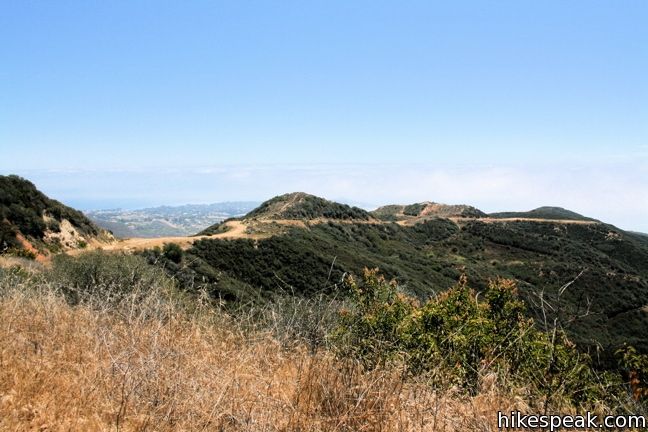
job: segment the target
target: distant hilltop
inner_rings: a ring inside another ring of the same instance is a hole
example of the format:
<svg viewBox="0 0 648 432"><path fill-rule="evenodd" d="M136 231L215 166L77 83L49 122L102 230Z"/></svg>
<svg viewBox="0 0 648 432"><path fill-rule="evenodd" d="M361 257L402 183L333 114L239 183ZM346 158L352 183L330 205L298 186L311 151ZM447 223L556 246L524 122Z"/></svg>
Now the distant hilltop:
<svg viewBox="0 0 648 432"><path fill-rule="evenodd" d="M120 209L87 211L86 215L94 222L101 227L110 230L117 238L131 238L135 237L148 238L155 238L171 236L190 236L212 225L232 217L236 217L244 215L258 206L259 202L241 201L243 202L226 202L207 204L191 204L176 206L163 206L133 210L124 210Z"/></svg>
<svg viewBox="0 0 648 432"><path fill-rule="evenodd" d="M532 314L538 314L536 293L542 292L545 301L554 304L561 300L566 310L577 310L585 304L593 311L569 332L576 343L584 347L602 347L610 352L629 340L637 347L648 352L645 324L648 314L648 236L624 231L605 223L560 207L543 207L523 212L488 213L467 204L445 204L429 201L410 204L392 204L368 211L300 192L274 197L242 217L228 219L205 230L186 245L187 262L195 263L191 280L219 276L218 289L222 298L251 301L260 296L271 297L278 287L304 295L332 288L346 274L360 274L364 267L377 267L388 277L396 280L411 293L422 298L432 296L452 286L464 274L478 290L485 289L491 280L501 277L515 280L523 297L531 306ZM575 278L579 279L566 291L561 288Z"/></svg>
<svg viewBox="0 0 648 432"><path fill-rule="evenodd" d="M450 219L456 222L475 220L490 222L518 220L547 221L570 223L602 223L597 220L560 207L545 206L524 212L506 212L486 213L475 207L464 204L449 204L427 201L410 204L391 204L379 207L371 212L361 208L340 203L303 192L293 192L274 197L264 202L246 214L234 219L247 223L259 223L299 221L301 223L316 223L330 221L369 223L386 223L393 222L403 225L416 225L432 219ZM202 231L201 235L220 231L215 228L222 224L217 224Z"/></svg>
<svg viewBox="0 0 648 432"><path fill-rule="evenodd" d="M286 219L290 220L299 219L317 219L319 218L337 220L352 220L369 221L375 219L370 213L360 208L342 204L302 192L295 192L278 196L266 201L245 216L246 219Z"/></svg>
<svg viewBox="0 0 648 432"><path fill-rule="evenodd" d="M559 207L544 206L525 212L501 212L488 214L490 217L497 218L525 218L536 219L559 220L574 220L598 222L598 220L584 216L572 211Z"/></svg>
<svg viewBox="0 0 648 432"><path fill-rule="evenodd" d="M602 222L559 207L543 207L525 212L505 212L488 214L475 207L464 204L446 204L429 201L410 204L393 204L382 206L372 211L340 203L303 192L293 192L274 197L262 203L257 207L244 215L220 221L198 232L200 236L222 235L228 231L231 235L236 231L243 233L250 238L260 238L285 233L288 227L300 226L304 227L326 222L352 224L396 224L404 226L420 225L428 221L442 219L463 225L471 221L487 223L522 221L548 222L566 224L589 224Z"/></svg>
<svg viewBox="0 0 648 432"><path fill-rule="evenodd" d="M420 203L416 203L408 205L389 205L380 207L371 213L380 220L391 221L419 220L432 217L450 218L448 217L460 217L479 218L488 216L485 213L474 207L467 205L450 205L427 201Z"/></svg>
<svg viewBox="0 0 648 432"><path fill-rule="evenodd" d="M417 223L430 218L478 218L501 219L518 219L566 221L600 222L600 221L560 207L545 206L523 212L497 212L488 214L472 206L462 204L451 205L427 201L406 205L390 205L382 206L370 213L380 220L410 223Z"/></svg>

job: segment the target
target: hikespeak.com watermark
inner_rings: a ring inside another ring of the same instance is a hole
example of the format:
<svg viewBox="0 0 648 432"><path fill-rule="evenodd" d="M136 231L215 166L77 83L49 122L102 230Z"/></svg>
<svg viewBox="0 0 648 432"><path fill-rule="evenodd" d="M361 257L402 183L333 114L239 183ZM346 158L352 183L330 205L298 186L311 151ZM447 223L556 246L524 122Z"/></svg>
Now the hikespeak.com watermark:
<svg viewBox="0 0 648 432"><path fill-rule="evenodd" d="M648 423L645 416L639 415L599 416L588 412L583 415L544 415L524 414L518 411L513 411L509 413L504 413L498 410L498 426L499 430L531 429L537 429L548 430L552 432L562 430L611 429L615 430L638 429L646 429Z"/></svg>

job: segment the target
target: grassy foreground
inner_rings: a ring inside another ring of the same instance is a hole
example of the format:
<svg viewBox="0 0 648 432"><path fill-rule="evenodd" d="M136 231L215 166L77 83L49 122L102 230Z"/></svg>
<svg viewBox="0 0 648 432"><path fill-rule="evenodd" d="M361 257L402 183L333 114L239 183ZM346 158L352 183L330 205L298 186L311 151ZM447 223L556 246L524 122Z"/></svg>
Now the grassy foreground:
<svg viewBox="0 0 648 432"><path fill-rule="evenodd" d="M313 335L313 327L327 327L321 307L294 303L288 308L278 305L257 312L231 313L203 298L188 298L175 291L173 282L150 267L142 267L137 257L122 257L112 270L93 268L89 276L54 269L51 276L14 270L0 273L0 430L71 431L482 431L496 430L497 411L543 412L543 401L532 397L531 389L520 386L503 385L495 370L482 370L476 375L473 392L455 386L435 387L425 375L411 376L394 361L368 368L352 356L342 358ZM82 275L94 284L91 293L83 285ZM560 412L576 412L578 407L563 405ZM610 412L619 407L599 406L600 412Z"/></svg>

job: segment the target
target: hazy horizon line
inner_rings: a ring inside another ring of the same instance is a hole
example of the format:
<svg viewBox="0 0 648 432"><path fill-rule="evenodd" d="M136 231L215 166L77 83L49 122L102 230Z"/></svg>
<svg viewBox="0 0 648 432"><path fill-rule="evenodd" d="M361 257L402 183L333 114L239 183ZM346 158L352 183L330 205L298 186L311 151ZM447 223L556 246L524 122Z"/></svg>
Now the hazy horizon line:
<svg viewBox="0 0 648 432"><path fill-rule="evenodd" d="M238 201L261 202L274 196L297 191L302 191L329 199L368 208L397 203L406 204L425 201L471 205L487 213L502 211L525 211L544 206L562 207L625 228L646 232L648 227L648 166L646 159L640 157L596 163L575 163L571 161L558 161L554 163L501 164L483 163L359 163L355 162L296 164L203 164L199 167L149 167L102 169L0 169L0 173L21 175L31 181L46 194L73 207L85 210L127 209L132 210L154 207Z"/></svg>

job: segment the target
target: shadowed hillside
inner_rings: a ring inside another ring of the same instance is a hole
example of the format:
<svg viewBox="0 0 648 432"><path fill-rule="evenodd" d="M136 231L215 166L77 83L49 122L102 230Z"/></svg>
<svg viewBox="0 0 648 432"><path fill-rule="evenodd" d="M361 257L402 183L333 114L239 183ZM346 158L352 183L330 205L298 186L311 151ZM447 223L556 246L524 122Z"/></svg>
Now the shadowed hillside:
<svg viewBox="0 0 648 432"><path fill-rule="evenodd" d="M18 254L41 255L61 250L84 247L91 241L109 241L113 238L109 233L99 228L79 211L66 206L59 202L49 198L41 192L29 181L17 176L0 176L0 254L10 252Z"/></svg>
<svg viewBox="0 0 648 432"><path fill-rule="evenodd" d="M488 214L488 216L494 218L528 218L537 219L560 220L569 220L592 221L599 222L595 219L586 217L575 212L559 207L544 206L525 212L501 212Z"/></svg>
<svg viewBox="0 0 648 432"><path fill-rule="evenodd" d="M334 292L344 274L360 272L364 266L379 267L386 276L396 279L406 291L422 299L432 296L452 286L465 273L478 289L486 287L490 278L505 277L518 281L523 297L531 304L530 313L540 318L542 300L558 305L548 312L579 316L566 329L582 347L613 349L628 341L643 350L648 350L648 315L645 308L648 303L648 244L643 237L587 218L575 219L574 213L567 211L530 212L535 218L492 218L469 206L441 206L427 203L408 206L389 206L373 213L376 217L387 219L402 218L397 222L374 219L317 219L349 208L325 200L302 194L289 194L269 200L240 221L244 226L267 235L253 239L199 239L187 250L183 262L166 266L192 284L201 281L216 295L231 301L269 299L279 291L310 295L321 292ZM298 215L305 218L299 224L288 224L279 218ZM560 291L562 286L575 279L568 289ZM228 229L226 224L215 227L216 231ZM311 211L305 211L305 203L312 203ZM542 219L550 214L561 219ZM151 256L151 262L157 262L159 257ZM439 214L452 214L447 219Z"/></svg>

